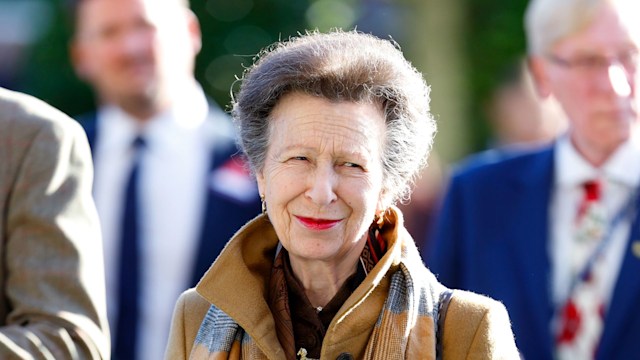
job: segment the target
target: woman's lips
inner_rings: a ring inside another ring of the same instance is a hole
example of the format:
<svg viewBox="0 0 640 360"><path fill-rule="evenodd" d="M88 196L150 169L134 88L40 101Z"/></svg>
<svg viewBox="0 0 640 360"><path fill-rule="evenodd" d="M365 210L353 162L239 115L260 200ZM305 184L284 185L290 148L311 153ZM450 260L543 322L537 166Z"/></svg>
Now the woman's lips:
<svg viewBox="0 0 640 360"><path fill-rule="evenodd" d="M323 230L331 228L340 222L342 220L336 220L320 219L297 216L295 217L306 227L313 230Z"/></svg>

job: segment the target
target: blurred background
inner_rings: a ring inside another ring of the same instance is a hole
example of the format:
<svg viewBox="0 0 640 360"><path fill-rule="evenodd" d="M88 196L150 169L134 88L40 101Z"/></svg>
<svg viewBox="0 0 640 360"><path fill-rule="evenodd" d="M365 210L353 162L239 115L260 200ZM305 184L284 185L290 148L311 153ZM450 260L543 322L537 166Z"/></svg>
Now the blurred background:
<svg viewBox="0 0 640 360"><path fill-rule="evenodd" d="M452 163L471 153L496 144L497 129L488 117L492 114L490 103L495 95L495 90L526 50L522 19L527 0L191 0L191 7L200 20L203 34L203 48L198 58L197 75L205 91L223 107L229 103L231 85L259 50L279 39L285 39L307 29L354 28L396 41L416 68L421 71L432 88L432 109L438 120L439 129L435 147L441 163ZM94 104L91 90L76 78L70 65L68 47L71 28L66 10L68 0L0 0L0 86L29 93L46 101L73 116L92 110Z"/></svg>

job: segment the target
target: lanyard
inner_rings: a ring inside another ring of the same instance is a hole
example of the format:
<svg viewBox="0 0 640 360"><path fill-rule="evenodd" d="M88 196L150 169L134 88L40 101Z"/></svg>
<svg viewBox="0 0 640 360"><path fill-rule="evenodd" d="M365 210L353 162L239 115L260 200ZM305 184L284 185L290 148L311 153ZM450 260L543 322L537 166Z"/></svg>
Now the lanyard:
<svg viewBox="0 0 640 360"><path fill-rule="evenodd" d="M626 218L632 223L637 211L635 204L638 193L638 189L634 189L627 200L609 223L605 230L601 241L590 255L582 269L579 273L575 275L571 282L568 295L570 298L577 286L581 283L589 279L595 263L598 258L606 249L611 242L613 232Z"/></svg>

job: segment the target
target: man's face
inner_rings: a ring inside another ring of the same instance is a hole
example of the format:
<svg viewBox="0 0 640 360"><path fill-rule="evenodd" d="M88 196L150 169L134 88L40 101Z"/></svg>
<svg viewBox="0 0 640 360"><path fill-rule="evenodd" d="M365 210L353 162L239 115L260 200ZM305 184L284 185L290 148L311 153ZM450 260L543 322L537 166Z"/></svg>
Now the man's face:
<svg viewBox="0 0 640 360"><path fill-rule="evenodd" d="M79 76L93 85L102 101L126 107L128 102L165 102L171 87L177 83L192 78L194 60L200 45L200 35L196 20L189 11L173 0L84 0L78 10L77 27L72 52L75 69Z"/></svg>
<svg viewBox="0 0 640 360"><path fill-rule="evenodd" d="M564 109L570 122L570 136L577 149L583 154L595 151L606 156L610 155L620 144L628 139L632 128L638 117L638 77L637 64L639 39L637 30L630 27L630 23L621 17L619 11L610 5L605 5L587 27L557 42L548 53L534 58L533 67L541 92L555 96Z"/></svg>

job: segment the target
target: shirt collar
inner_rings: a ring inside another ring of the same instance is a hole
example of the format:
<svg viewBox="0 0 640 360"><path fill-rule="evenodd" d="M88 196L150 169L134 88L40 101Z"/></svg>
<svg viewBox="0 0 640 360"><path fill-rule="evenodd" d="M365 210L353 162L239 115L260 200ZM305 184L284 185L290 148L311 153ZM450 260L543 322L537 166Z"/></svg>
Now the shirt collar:
<svg viewBox="0 0 640 360"><path fill-rule="evenodd" d="M608 179L632 187L637 187L640 183L640 139L636 136L621 145L606 163L602 167L603 172Z"/></svg>
<svg viewBox="0 0 640 360"><path fill-rule="evenodd" d="M97 116L98 120L97 126L98 128L99 140L98 144L101 148L110 153L122 152L126 151L132 143L134 139L140 132L140 128L138 122L120 108L116 106L104 106L99 109Z"/></svg>
<svg viewBox="0 0 640 360"><path fill-rule="evenodd" d="M620 183L630 187L637 187L640 183L640 138L637 136L633 136L621 145L601 167L595 167L585 160L575 148L566 134L557 140L555 165L556 183L560 185L575 186L589 180L603 178L609 181Z"/></svg>
<svg viewBox="0 0 640 360"><path fill-rule="evenodd" d="M185 88L176 99L174 106L167 110L154 116L142 125L130 115L120 108L114 105L108 105L100 108L98 114L98 130L100 134L101 147L107 150L124 149L128 148L136 136L142 135L151 148L158 144L178 145L184 141L191 141L189 134L196 135L200 132L200 128L205 125L209 106L205 95L201 87L196 82L195 86Z"/></svg>

